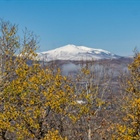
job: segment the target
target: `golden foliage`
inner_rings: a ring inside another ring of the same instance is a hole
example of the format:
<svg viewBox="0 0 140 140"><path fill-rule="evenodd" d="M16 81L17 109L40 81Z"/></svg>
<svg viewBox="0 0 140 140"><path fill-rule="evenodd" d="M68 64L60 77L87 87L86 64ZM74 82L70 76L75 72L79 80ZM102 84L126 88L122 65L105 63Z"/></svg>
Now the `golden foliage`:
<svg viewBox="0 0 140 140"><path fill-rule="evenodd" d="M117 131L115 135L114 134L115 139L122 140L120 139L129 140L139 140L140 138L140 54L138 53L134 59L134 60L129 66L130 76L127 81L127 87L125 87L126 92L127 92L124 103L123 109L122 109L126 115L124 116L123 121L116 125Z"/></svg>

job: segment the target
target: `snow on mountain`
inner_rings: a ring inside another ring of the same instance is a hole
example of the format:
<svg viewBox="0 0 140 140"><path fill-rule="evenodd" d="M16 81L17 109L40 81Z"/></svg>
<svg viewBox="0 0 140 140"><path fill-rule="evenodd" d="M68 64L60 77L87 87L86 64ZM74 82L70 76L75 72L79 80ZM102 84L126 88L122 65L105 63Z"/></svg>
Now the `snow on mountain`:
<svg viewBox="0 0 140 140"><path fill-rule="evenodd" d="M115 59L120 57L116 55L104 50L100 49L89 48L84 46L77 46L69 44L69 45L64 46L56 49L44 52L38 53L38 58L41 60L47 61L58 60L91 60L108 59Z"/></svg>

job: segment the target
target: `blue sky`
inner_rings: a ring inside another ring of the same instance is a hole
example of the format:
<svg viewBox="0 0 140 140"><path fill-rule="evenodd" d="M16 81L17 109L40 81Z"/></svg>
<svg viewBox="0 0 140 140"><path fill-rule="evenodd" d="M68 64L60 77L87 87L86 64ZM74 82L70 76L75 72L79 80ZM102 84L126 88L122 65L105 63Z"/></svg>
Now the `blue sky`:
<svg viewBox="0 0 140 140"><path fill-rule="evenodd" d="M55 48L69 44L82 45L89 47L96 48L100 48L111 52L116 54L123 55L132 55L135 47L140 51L140 1L138 0L0 0L0 17L11 22L19 25L19 30L23 30L25 26L30 30L32 30L35 34L40 36L40 47L38 52L50 50Z"/></svg>

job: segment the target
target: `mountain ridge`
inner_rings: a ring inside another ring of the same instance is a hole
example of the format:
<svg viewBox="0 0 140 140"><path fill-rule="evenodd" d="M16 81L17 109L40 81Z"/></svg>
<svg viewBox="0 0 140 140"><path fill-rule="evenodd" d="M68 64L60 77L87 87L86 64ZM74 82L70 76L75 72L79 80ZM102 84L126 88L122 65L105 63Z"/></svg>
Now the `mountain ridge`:
<svg viewBox="0 0 140 140"><path fill-rule="evenodd" d="M68 44L68 45L63 46L55 49L39 53L38 52L38 56L39 60L49 61L58 60L73 60L77 61L84 60L92 60L109 59L116 59L122 57L118 55L117 55L105 50L101 49L90 48L85 46L77 46L72 44Z"/></svg>

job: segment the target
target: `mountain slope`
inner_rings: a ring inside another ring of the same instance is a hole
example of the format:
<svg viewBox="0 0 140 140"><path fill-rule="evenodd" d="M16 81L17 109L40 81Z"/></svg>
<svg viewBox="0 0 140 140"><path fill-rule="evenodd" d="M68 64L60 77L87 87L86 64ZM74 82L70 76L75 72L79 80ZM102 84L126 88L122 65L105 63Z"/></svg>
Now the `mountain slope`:
<svg viewBox="0 0 140 140"><path fill-rule="evenodd" d="M70 44L65 46L52 50L46 52L38 53L38 56L40 60L50 61L55 60L76 60L74 61L81 60L91 60L108 59L113 59L120 58L120 56L118 56L107 51L101 49L97 49L89 48L84 46L80 46L70 45Z"/></svg>

